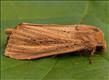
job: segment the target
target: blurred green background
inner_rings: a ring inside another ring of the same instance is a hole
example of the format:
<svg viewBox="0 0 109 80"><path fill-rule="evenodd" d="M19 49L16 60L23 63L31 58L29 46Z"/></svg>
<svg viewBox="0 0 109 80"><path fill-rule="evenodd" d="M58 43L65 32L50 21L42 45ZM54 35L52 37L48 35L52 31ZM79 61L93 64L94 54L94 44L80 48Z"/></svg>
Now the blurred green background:
<svg viewBox="0 0 109 80"><path fill-rule="evenodd" d="M64 56L48 57L35 60L17 60L9 58L3 56L4 50L5 49L6 37L7 37L4 31L7 28L13 28L18 24L22 22L36 23L47 24L85 24L97 26L99 28L104 32L105 38L107 42L107 46L109 46L109 1L1 1L1 43L2 43L0 48L1 52L1 80L109 80L109 48L105 51L103 55L99 53L94 55L92 58L93 62L93 64L89 64L86 56L81 55L83 56L76 55L78 56L73 55L67 56L69 55Z"/></svg>

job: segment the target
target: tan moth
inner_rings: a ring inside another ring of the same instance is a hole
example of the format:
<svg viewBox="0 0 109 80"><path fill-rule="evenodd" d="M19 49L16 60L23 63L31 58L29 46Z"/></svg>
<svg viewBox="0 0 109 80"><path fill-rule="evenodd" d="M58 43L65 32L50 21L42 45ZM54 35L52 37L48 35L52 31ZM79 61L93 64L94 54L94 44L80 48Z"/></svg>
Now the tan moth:
<svg viewBox="0 0 109 80"><path fill-rule="evenodd" d="M35 59L43 57L55 55L62 54L68 54L70 52L81 51L88 50L90 53L90 55L93 55L97 49L98 47L100 50L104 50L106 47L106 45L103 34L101 30L93 26L85 25L66 25L48 24L37 24L25 23L21 23L23 24L18 24L16 27L16 29L6 29L6 33L8 34L8 39L7 44L5 50L5 54L3 55L10 57L10 58L19 59Z"/></svg>

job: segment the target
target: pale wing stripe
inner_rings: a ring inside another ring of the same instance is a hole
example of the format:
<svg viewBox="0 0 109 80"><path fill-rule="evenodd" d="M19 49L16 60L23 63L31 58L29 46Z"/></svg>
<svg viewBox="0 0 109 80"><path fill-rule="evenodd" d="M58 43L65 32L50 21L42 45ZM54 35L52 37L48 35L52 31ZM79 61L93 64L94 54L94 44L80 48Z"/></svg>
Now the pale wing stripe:
<svg viewBox="0 0 109 80"><path fill-rule="evenodd" d="M27 23L21 23L20 26L24 25L35 26L53 26L51 27L56 26L61 26L57 24L39 24ZM65 25L60 25L63 26Z"/></svg>
<svg viewBox="0 0 109 80"><path fill-rule="evenodd" d="M28 50L26 51L32 50L36 50L38 53L38 51L42 51L45 50L43 51L48 50L54 50L56 48L57 49L62 47L62 48L66 46L66 45L69 46L71 44L64 44L56 45L58 44L46 46L31 46L23 45L9 44L8 47L9 49L13 49L24 50Z"/></svg>
<svg viewBox="0 0 109 80"><path fill-rule="evenodd" d="M65 42L69 42L69 40L60 39L61 38L55 38L52 36L53 37L46 35L42 34L42 32L39 32L36 30L24 29L19 31L18 29L16 32L16 34L21 35L25 37L34 39L39 40L39 39L42 40L46 39L47 40L53 40L51 41L55 40L53 41L59 41L60 40L60 42L67 41Z"/></svg>
<svg viewBox="0 0 109 80"><path fill-rule="evenodd" d="M74 29L75 26L77 26L77 25L58 25L58 24L31 24L31 23L23 23L22 25L19 26L33 26L33 27L51 28L56 30L66 30L66 31L72 31L72 29ZM79 25L78 25L79 26ZM71 28L71 29L70 29Z"/></svg>
<svg viewBox="0 0 109 80"><path fill-rule="evenodd" d="M63 39L65 39L68 37L65 35L61 35L63 34L59 35L58 33L52 32L52 30L47 30L43 28L39 27L35 27L27 26L23 26L26 28L31 29L37 31L38 31L43 34L45 34L51 37ZM70 40L71 39L69 39L69 40ZM67 39L67 40L68 40L68 39Z"/></svg>
<svg viewBox="0 0 109 80"><path fill-rule="evenodd" d="M25 32L25 30L17 30L12 34L15 35L16 34L21 35L25 37L30 38L39 37L37 35L39 34L36 35Z"/></svg>
<svg viewBox="0 0 109 80"><path fill-rule="evenodd" d="M27 30L35 31L40 34L42 34L49 37L54 39L58 39L70 41L72 42L76 40L72 38L71 39L67 38L67 36L64 37L60 35L62 37L57 36L58 34L57 32L57 35L56 35L49 33L49 31L44 32L40 30L36 30L32 28L28 27L24 27L27 28L29 29ZM52 33L52 30L51 31ZM73 37L73 36L72 35L72 37Z"/></svg>
<svg viewBox="0 0 109 80"><path fill-rule="evenodd" d="M24 44L28 44L28 43L22 40L15 38L17 39L13 39L11 38L8 43L11 44L9 43L14 44L18 44L19 45Z"/></svg>
<svg viewBox="0 0 109 80"><path fill-rule="evenodd" d="M13 35L11 39L14 40L16 40L16 44L18 44L20 42L22 41L28 43L34 43L35 44L35 42L33 42L31 38L26 38L22 36L17 35ZM11 40L8 41L10 42ZM20 45L21 44L19 44L19 45ZM18 42L18 43L17 43L17 42ZM10 43L9 43L9 44L10 44Z"/></svg>
<svg viewBox="0 0 109 80"><path fill-rule="evenodd" d="M56 38L53 38L47 35L42 34L42 32L38 32L37 30L33 30L26 28L21 29L23 30L27 33L30 33L32 35L36 35L34 36L40 39L44 39L45 38L49 40L50 38L50 40L54 40Z"/></svg>
<svg viewBox="0 0 109 80"><path fill-rule="evenodd" d="M20 54L13 54L9 56L12 57L13 57L17 59L17 58L20 59L31 59L43 57L48 56L59 54L63 54L66 53L74 51L72 52L77 51L84 49L84 46L79 46L81 47L76 47L72 49L73 48L67 48L60 50L61 49L57 50L53 51L55 50L51 50L51 51L40 54L22 54L24 53ZM7 52L7 54L11 54L11 52Z"/></svg>
<svg viewBox="0 0 109 80"><path fill-rule="evenodd" d="M35 35L35 33L39 35L36 36L42 37L42 39L46 38L46 39L50 40L48 39L58 41L60 40L61 42L65 42L63 41L67 42L71 42L75 40L76 39L68 39L68 35L67 33L66 39L62 39L58 37L59 38L56 37L55 39L54 35L50 36L48 35L50 34L45 35L44 33L40 31L39 33L38 30L33 30L26 28L27 29L24 28L26 32L30 33L34 32ZM57 34L58 34L58 33L57 32Z"/></svg>
<svg viewBox="0 0 109 80"><path fill-rule="evenodd" d="M37 47L33 46L31 47L31 46L29 46L27 47L26 45L25 47L22 48L26 48L26 49L21 49L19 47L22 47L23 45L21 46L14 45L15 46L11 45L12 47L7 48L7 51L9 51L9 52L16 52L16 53L26 53L27 54L27 53L36 54L37 53L37 54L40 54L45 52L49 52L49 51L56 50L57 51L57 50L60 50L63 49L64 50L64 48L72 48L72 49L78 48L78 47L82 47L74 44L61 44L61 45L51 45L51 46L43 46L41 47L41 46L37 46ZM12 48L12 47L14 47ZM78 47L77 47L78 46Z"/></svg>
<svg viewBox="0 0 109 80"><path fill-rule="evenodd" d="M67 43L71 43L71 41L60 40L56 39L58 40L54 39L54 40L51 38L42 37L42 40L41 38L39 39L36 38L38 37L34 38L36 37L32 38L30 36L30 38L23 36L20 34L13 34L15 35L11 36L11 39L13 39L19 42L19 41L23 41L29 43L33 43L34 46L34 44L38 45L41 44L39 45L44 44L58 44ZM12 41L11 40L11 42L12 42Z"/></svg>
<svg viewBox="0 0 109 80"><path fill-rule="evenodd" d="M70 32L74 33L75 27L74 26L70 26L58 27L50 27L46 26L48 27L41 27L44 28L51 30L64 32L69 32L72 33Z"/></svg>

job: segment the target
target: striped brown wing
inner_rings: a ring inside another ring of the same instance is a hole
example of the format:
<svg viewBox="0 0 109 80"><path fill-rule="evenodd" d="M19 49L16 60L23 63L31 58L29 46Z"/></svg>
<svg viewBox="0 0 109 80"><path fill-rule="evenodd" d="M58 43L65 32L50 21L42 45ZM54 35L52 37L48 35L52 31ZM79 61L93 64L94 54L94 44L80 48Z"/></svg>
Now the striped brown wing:
<svg viewBox="0 0 109 80"><path fill-rule="evenodd" d="M33 24L35 25L31 24L21 24L17 26L17 29L13 30L8 41L8 43L5 50L5 55L11 57L11 58L20 59L31 59L38 58L42 57L47 56L58 54L61 54L69 52L77 51L85 48L85 47L81 41L81 40L75 37L75 27L70 26L51 25L39 25Z"/></svg>

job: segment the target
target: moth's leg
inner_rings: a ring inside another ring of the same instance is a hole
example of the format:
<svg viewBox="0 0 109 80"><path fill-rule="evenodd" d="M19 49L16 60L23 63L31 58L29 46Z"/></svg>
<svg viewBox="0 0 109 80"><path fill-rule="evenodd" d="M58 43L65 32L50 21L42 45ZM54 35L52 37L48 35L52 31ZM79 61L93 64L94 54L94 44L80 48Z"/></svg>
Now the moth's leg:
<svg viewBox="0 0 109 80"><path fill-rule="evenodd" d="M96 47L93 47L90 54L92 55L90 56L93 56L96 50Z"/></svg>
<svg viewBox="0 0 109 80"><path fill-rule="evenodd" d="M91 51L90 49L88 56L89 54L88 61L89 59L89 64L92 64L92 57L94 54L96 50L96 47L92 47Z"/></svg>
<svg viewBox="0 0 109 80"><path fill-rule="evenodd" d="M88 60L89 64L92 64L92 58L90 57L93 57L89 55Z"/></svg>

